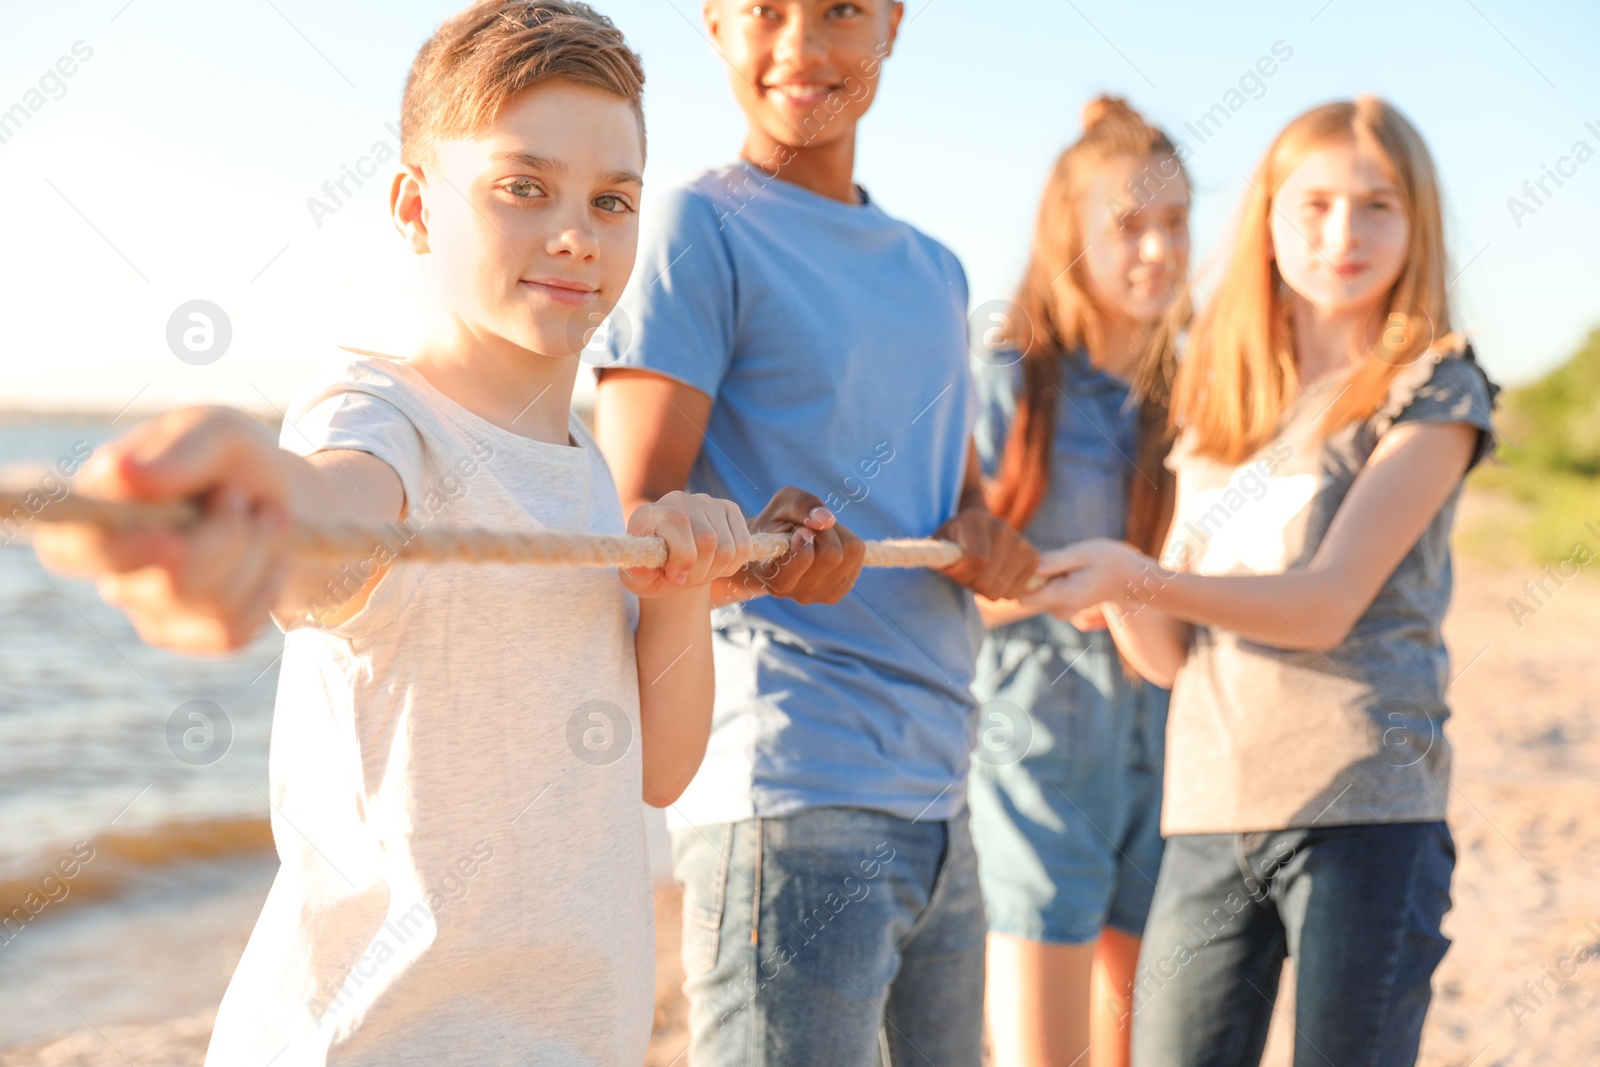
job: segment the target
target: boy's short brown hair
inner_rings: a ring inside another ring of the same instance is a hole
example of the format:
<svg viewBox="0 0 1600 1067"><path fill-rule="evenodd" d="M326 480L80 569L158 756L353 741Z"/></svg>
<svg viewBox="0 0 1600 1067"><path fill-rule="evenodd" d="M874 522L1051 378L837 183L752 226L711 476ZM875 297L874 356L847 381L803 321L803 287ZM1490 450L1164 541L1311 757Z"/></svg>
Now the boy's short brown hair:
<svg viewBox="0 0 1600 1067"><path fill-rule="evenodd" d="M430 159L434 141L471 136L489 125L513 96L544 81L561 78L602 89L630 102L638 116L642 140L644 128L642 97L644 77L641 60L609 18L578 0L480 0L445 22L419 52L412 65L402 99L401 158L413 165Z"/></svg>

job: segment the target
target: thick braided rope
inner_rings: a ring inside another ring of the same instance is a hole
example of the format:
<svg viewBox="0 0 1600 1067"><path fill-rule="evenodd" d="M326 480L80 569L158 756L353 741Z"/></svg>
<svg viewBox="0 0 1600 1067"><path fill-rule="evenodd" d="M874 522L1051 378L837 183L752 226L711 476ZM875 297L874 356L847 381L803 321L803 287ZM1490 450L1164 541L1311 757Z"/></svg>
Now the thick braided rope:
<svg viewBox="0 0 1600 1067"><path fill-rule="evenodd" d="M432 562L489 562L560 566L606 566L659 567L666 562L666 544L661 538L603 535L553 531L518 532L471 528L441 528L413 531L397 522L380 526L296 524L289 535L292 552L355 560L385 553L388 558ZM36 521L87 523L115 529L142 527L182 527L196 521L199 511L193 503L157 504L111 502L75 495L48 501L41 493L0 489L0 519L21 513ZM866 542L864 567L946 567L960 560L961 551L953 542L921 539L893 539ZM752 560L762 562L780 558L789 552L789 537L781 534L754 534Z"/></svg>

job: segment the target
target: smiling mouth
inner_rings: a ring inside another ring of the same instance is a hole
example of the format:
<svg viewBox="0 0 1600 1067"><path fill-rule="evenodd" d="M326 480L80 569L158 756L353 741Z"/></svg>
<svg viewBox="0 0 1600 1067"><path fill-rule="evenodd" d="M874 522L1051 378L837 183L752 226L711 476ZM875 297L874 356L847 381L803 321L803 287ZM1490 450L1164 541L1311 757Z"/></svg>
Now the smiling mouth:
<svg viewBox="0 0 1600 1067"><path fill-rule="evenodd" d="M782 102L801 107L815 107L825 103L830 95L839 90L838 86L832 84L815 82L805 83L770 83L763 86L765 94Z"/></svg>
<svg viewBox="0 0 1600 1067"><path fill-rule="evenodd" d="M561 279L522 279L519 284L556 302L573 306L579 306L589 302L598 297L600 290Z"/></svg>

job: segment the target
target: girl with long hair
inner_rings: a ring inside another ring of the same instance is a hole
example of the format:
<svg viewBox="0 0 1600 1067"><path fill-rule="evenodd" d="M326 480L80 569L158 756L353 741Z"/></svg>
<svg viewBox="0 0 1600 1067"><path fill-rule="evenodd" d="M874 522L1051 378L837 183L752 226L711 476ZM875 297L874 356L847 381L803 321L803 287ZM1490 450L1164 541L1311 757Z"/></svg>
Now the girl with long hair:
<svg viewBox="0 0 1600 1067"><path fill-rule="evenodd" d="M1134 1063L1172 1067L1258 1064L1285 957L1295 964L1295 1064L1414 1064L1434 970L1443 956L1454 848L1445 820L1451 750L1442 733L1449 664L1439 630L1451 593L1450 527L1465 473L1492 450L1494 389L1452 327L1438 178L1425 143L1389 103L1366 97L1317 107L1293 120L1273 142L1250 182L1234 248L1214 297L1196 318L1174 385L1176 506L1162 562L1112 539L1088 540L1051 555L1044 568L1061 574L1030 599L1064 615L1101 604L1122 653L1148 680L1172 686L1163 823L1167 844L1135 984Z"/></svg>
<svg viewBox="0 0 1600 1067"><path fill-rule="evenodd" d="M1010 601L979 603L991 628L980 657L976 693L982 704L969 795L988 921L986 1021L995 1063L1005 1066L1076 1063L1088 1046L1094 1067L1127 1063L1129 1002L1139 943L1163 848L1158 829L1166 694L1123 668L1101 621L1080 617L1078 626ZM991 508L1040 547L1058 547L1089 537L1123 537L1155 549L1171 507L1171 478L1161 461L1169 442L1164 404L1172 360L1167 317L1181 316L1180 295L1188 261L1188 183L1173 143L1121 100L1102 97L1085 107L1082 137L1058 158L1044 190L1028 265L1017 296L975 367L982 405L975 440L992 476L988 486Z"/></svg>

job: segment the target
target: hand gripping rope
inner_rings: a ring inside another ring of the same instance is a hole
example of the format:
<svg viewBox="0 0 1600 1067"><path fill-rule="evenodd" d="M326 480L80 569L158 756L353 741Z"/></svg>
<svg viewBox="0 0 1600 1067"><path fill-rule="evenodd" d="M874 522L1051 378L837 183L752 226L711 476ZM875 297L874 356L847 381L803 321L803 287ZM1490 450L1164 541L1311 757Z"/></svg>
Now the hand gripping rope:
<svg viewBox="0 0 1600 1067"><path fill-rule="evenodd" d="M548 531L517 532L476 528L439 528L413 532L394 526L296 523L287 536L293 554L353 559L369 556L381 547L399 560L432 562L511 563L553 566L590 566L661 567L667 560L666 544L661 538ZM191 501L167 504L113 502L73 495L39 505L40 492L0 488L0 517L21 513L46 523L84 523L117 529L144 527L182 528L198 521L201 509ZM865 542L864 567L945 568L960 560L962 552L954 542L928 539L890 539ZM781 534L753 533L752 563L780 559L789 553L790 536Z"/></svg>

